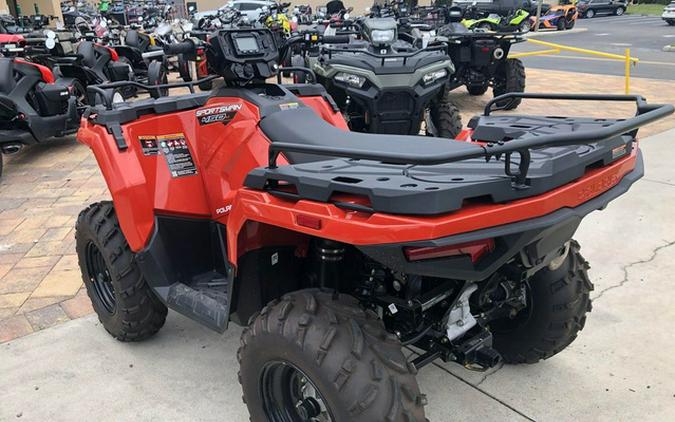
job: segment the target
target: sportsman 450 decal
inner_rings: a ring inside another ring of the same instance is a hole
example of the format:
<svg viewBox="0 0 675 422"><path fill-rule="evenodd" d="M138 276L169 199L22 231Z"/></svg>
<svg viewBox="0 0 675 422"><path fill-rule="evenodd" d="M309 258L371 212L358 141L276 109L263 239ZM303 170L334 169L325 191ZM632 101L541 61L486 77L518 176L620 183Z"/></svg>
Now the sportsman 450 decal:
<svg viewBox="0 0 675 422"><path fill-rule="evenodd" d="M227 124L233 119L242 106L241 104L230 104L226 105L218 106L197 110L195 114L200 125L203 125L220 122Z"/></svg>

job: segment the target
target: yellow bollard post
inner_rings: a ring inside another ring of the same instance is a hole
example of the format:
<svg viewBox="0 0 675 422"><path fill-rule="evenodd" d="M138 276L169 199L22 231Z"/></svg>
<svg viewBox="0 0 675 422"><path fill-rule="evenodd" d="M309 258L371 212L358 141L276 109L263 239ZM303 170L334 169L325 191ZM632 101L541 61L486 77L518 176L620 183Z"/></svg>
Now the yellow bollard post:
<svg viewBox="0 0 675 422"><path fill-rule="evenodd" d="M630 92L630 65L631 63L630 48L626 48L625 53L625 93L627 96Z"/></svg>

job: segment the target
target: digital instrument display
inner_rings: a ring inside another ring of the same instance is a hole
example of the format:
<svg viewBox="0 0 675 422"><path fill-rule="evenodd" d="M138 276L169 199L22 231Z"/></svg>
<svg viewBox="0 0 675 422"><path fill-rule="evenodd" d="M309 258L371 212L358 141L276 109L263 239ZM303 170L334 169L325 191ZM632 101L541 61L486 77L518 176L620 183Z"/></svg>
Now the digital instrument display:
<svg viewBox="0 0 675 422"><path fill-rule="evenodd" d="M243 52L255 52L259 51L258 43L254 37L236 37L234 40L236 44L237 49Z"/></svg>

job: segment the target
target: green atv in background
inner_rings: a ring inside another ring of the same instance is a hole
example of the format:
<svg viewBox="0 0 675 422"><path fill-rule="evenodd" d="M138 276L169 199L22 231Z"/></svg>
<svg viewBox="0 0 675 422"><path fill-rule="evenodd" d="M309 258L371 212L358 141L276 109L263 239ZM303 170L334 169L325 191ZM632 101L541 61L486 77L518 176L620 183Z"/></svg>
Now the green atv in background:
<svg viewBox="0 0 675 422"><path fill-rule="evenodd" d="M529 19L530 13L523 9L518 9L511 13L505 16L493 13L484 16L476 9L475 5L467 9L466 16L470 16L461 22L464 26L471 30L477 30L503 32L509 31L516 32L528 32L530 29Z"/></svg>
<svg viewBox="0 0 675 422"><path fill-rule="evenodd" d="M462 129L460 112L447 96L451 77L455 72L455 68L447 52L447 44L442 43L426 48L420 48L398 38L398 23L392 18L364 18L359 23L361 39L350 39L344 44L326 44L321 47L318 57L306 57L317 77L317 82L324 86L344 115L352 131L388 134L415 135L420 133L423 122L425 134L436 137L455 138Z"/></svg>

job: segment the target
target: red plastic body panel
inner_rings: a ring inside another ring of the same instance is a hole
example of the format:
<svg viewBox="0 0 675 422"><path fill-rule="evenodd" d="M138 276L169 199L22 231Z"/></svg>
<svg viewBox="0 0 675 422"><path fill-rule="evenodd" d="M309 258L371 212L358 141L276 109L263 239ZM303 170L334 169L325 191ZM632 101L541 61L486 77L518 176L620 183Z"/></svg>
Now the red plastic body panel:
<svg viewBox="0 0 675 422"><path fill-rule="evenodd" d="M228 245L235 245L238 228L248 221L256 221L315 236L355 245L366 245L409 242L440 238L543 216L565 207L573 208L601 194L617 184L627 174L636 166L637 147L630 156L625 157L606 167L591 170L582 178L539 196L519 200L504 204L468 204L457 212L429 217L407 216L376 213L370 214L342 209L330 204L303 200L295 202L275 197L265 192L243 189L238 193L228 220ZM298 214L307 214L321 219L321 230L314 230L296 223ZM229 250L230 258L236 258L237 251L233 247Z"/></svg>
<svg viewBox="0 0 675 422"><path fill-rule="evenodd" d="M83 119L77 138L81 142L91 147L101 169L113 199L122 230L133 251L144 249L152 233L155 213L210 218L228 225L228 216L237 193L242 188L244 179L251 169L266 165L269 141L257 126L260 119L257 107L239 98L212 98L202 107L164 115L147 115L121 126L128 146L127 150L119 150L113 138L104 127ZM163 154L148 155L144 153L141 143L149 137L156 137L159 144L163 136L185 138L196 169L196 175L173 177ZM196 111L219 106L234 106L241 106L231 121L224 125L220 122L200 125L195 117ZM321 96L302 98L306 103L325 119L338 127L348 130L342 116L331 108ZM288 164L282 157L279 164Z"/></svg>
<svg viewBox="0 0 675 422"><path fill-rule="evenodd" d="M155 213L206 218L226 225L228 258L236 267L238 257L245 252L267 245L296 244L300 255L310 235L355 245L365 245L408 242L444 237L543 216L564 207L576 207L616 185L636 165L637 147L631 154L606 167L589 170L584 177L542 195L502 204L467 203L461 210L443 215L423 217L360 212L342 209L330 204L303 200L295 201L279 198L265 192L243 188L243 182L250 169L267 165L269 141L257 126L260 118L257 107L239 98L211 98L204 107L162 115L147 115L122 126L128 149L119 151L113 138L103 126L83 120L77 139L92 148L112 195L122 230L133 251L140 251L146 246L152 234ZM196 174L172 178L164 154L144 155L141 140L146 136L173 135L182 133L196 167ZM332 125L348 130L344 120L321 96L301 98L305 103ZM200 125L195 115L197 111L217 106L239 109L229 123L218 122ZM464 131L461 139L471 142L471 131ZM346 197L339 200L357 202L362 199ZM279 165L288 163L280 156Z"/></svg>
<svg viewBox="0 0 675 422"><path fill-rule="evenodd" d="M0 34L0 44L11 43L22 44L26 41L25 40L23 36L19 34Z"/></svg>
<svg viewBox="0 0 675 422"><path fill-rule="evenodd" d="M118 61L119 59L119 55L116 50L112 48L102 44L96 44L96 45L105 49L109 52L112 61Z"/></svg>
<svg viewBox="0 0 675 422"><path fill-rule="evenodd" d="M15 59L15 63L20 63L32 66L38 69L41 75L42 80L46 83L51 84L55 82L55 78L52 71L48 67L38 64L31 62L26 61L19 59Z"/></svg>

